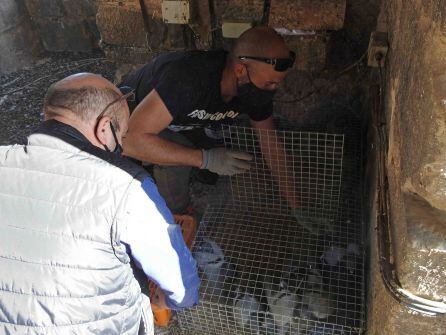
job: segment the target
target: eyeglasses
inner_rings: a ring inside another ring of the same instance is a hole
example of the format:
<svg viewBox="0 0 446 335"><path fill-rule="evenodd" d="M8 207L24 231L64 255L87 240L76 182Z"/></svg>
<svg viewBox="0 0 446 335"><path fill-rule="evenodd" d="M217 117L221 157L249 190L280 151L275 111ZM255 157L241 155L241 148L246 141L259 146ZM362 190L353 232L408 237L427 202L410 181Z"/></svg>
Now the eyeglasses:
<svg viewBox="0 0 446 335"><path fill-rule="evenodd" d="M237 57L241 60L244 60L249 59L263 62L274 66L274 70L279 72L283 72L292 67L293 66L295 61L296 55L293 51L289 51L289 58L267 58L263 57L247 56L241 56Z"/></svg>
<svg viewBox="0 0 446 335"><path fill-rule="evenodd" d="M119 87L119 89L123 95L109 103L98 116L97 120L101 119L109 108L116 103L126 100L129 102L135 101L135 89L132 88L127 86L121 86L123 87Z"/></svg>

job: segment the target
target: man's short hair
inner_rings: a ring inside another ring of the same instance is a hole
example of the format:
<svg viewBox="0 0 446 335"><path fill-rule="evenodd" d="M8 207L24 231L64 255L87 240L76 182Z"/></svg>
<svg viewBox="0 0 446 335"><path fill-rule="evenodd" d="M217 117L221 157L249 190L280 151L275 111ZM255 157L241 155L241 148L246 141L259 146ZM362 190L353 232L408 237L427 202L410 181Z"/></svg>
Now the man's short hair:
<svg viewBox="0 0 446 335"><path fill-rule="evenodd" d="M44 100L44 105L43 109L46 117L50 118L58 115L62 115L68 111L84 122L88 122L98 117L110 103L120 98L120 96L117 92L110 88L99 88L88 86L76 89L70 89L58 88L53 85L47 90ZM107 108L105 115L111 116L114 127L119 131L119 120L122 116L122 107L117 101L116 103Z"/></svg>

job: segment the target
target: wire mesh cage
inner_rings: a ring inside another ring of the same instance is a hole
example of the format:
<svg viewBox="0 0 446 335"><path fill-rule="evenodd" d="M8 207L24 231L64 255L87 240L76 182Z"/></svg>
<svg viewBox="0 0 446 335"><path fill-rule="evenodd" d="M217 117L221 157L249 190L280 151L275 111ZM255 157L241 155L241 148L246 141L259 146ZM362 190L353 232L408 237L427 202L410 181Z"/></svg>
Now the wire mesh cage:
<svg viewBox="0 0 446 335"><path fill-rule="evenodd" d="M362 225L360 221L359 177L360 153L357 144L359 140L348 141L348 151L344 147L344 135L310 132L258 130L239 126L224 126L225 147L253 154L252 168L249 172L225 179L221 178L216 191L200 224L193 252L198 264L202 281L200 292L201 301L198 306L178 313L178 321L185 334L264 334L268 335L323 334L359 334L363 325L363 282ZM296 203L301 207L300 215L294 215L293 207Z"/></svg>
<svg viewBox="0 0 446 335"><path fill-rule="evenodd" d="M333 221L339 201L342 167L342 160L344 136L312 132L301 132L266 130L256 131L252 128L236 126L227 126L224 131L226 146L232 149L247 152L253 155L252 170L248 173L236 175L232 178L232 195L235 201L239 202L245 208L256 210L264 210L266 206L281 213L289 214L291 205L292 208L297 202L303 211L304 216L322 218L328 221ZM269 164L275 165L273 169L269 169Z"/></svg>

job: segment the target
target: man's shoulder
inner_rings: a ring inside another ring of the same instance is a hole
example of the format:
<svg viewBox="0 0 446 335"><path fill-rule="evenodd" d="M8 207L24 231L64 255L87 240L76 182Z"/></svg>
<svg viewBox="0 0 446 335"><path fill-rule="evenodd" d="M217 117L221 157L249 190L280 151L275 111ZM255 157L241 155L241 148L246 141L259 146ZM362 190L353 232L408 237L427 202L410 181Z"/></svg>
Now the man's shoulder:
<svg viewBox="0 0 446 335"><path fill-rule="evenodd" d="M16 150L22 150L23 152L23 145L15 144L11 144L13 145L1 145L0 148L0 166L5 165L7 157Z"/></svg>
<svg viewBox="0 0 446 335"><path fill-rule="evenodd" d="M112 173L117 177L120 170L123 174L123 177L127 175L134 179L142 180L148 176L148 172L140 165L130 159L111 152L108 152L92 144L78 131L72 127L63 123L51 120L43 123L37 131L28 138L28 146L31 151L38 151L42 154L37 157L46 157L51 160L60 161L55 164L66 164L75 165L81 168L92 169L97 168L99 174L109 167L119 168Z"/></svg>
<svg viewBox="0 0 446 335"><path fill-rule="evenodd" d="M77 147L81 150L79 154L86 154L90 155L95 159L100 162L105 162L109 164L110 168L113 167L117 169L119 175L119 171L123 176L127 176L129 178L138 180L141 182L148 178L151 178L147 170L137 161L129 157L123 156L117 154L112 152L108 152L97 147L90 145L86 145L81 147Z"/></svg>
<svg viewBox="0 0 446 335"><path fill-rule="evenodd" d="M141 165L129 158L112 154L109 155L113 156L109 159L106 159L110 164L118 168L124 173L128 174L132 178L142 182L146 180L152 180L152 179L148 171L141 166Z"/></svg>
<svg viewBox="0 0 446 335"><path fill-rule="evenodd" d="M227 52L223 50L191 50L187 51L178 51L168 52L161 54L157 57L155 61L158 62L163 63L181 61L179 62L202 61L209 61L207 62L216 61L221 61L226 59Z"/></svg>
<svg viewBox="0 0 446 335"><path fill-rule="evenodd" d="M169 53L161 56L155 65L155 71L168 71L176 73L186 73L192 75L188 78L192 80L199 79L200 74L208 74L223 69L225 62L226 56L225 52L221 50L209 51L195 50L197 51L189 51Z"/></svg>

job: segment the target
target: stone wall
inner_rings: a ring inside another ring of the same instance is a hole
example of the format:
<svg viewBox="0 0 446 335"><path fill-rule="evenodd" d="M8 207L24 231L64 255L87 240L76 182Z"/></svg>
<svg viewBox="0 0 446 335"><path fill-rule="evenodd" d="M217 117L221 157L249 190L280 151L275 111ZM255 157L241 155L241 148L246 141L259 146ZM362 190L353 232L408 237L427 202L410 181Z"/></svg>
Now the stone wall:
<svg viewBox="0 0 446 335"><path fill-rule="evenodd" d="M82 51L87 52L98 47L99 35L95 23L96 8L92 0L24 0L29 14L34 26L39 34L45 50L50 51Z"/></svg>
<svg viewBox="0 0 446 335"><path fill-rule="evenodd" d="M31 63L41 51L41 47L38 36L31 26L26 9L22 1L10 0L2 0L0 3L0 48L2 51L0 54L0 73L5 73L14 71Z"/></svg>
<svg viewBox="0 0 446 335"><path fill-rule="evenodd" d="M126 64L137 65L144 64L162 51L180 50L190 48L190 40L191 32L190 28L182 25L165 24L162 19L161 12L161 0L145 0L145 10L147 14L147 23L144 22L139 0L115 1L117 0L96 0L98 8L97 19L97 24L101 34L101 46L108 58L122 66Z"/></svg>
<svg viewBox="0 0 446 335"><path fill-rule="evenodd" d="M97 22L101 35L102 46L108 57L120 64L128 64L139 65L148 61L159 53L168 50L223 48L229 48L233 40L222 38L221 27L224 22L246 22L254 25L271 20L271 25L275 28L297 29L302 31L303 35L287 37L291 48L297 51L296 70L311 71L320 71L325 68L330 45L330 35L332 30L338 30L343 27L346 9L346 0L301 0L297 1L281 0L271 0L271 12L266 20L264 10L264 0L226 0L212 1L194 0L190 2L191 19L188 25L165 24L161 14L161 0L143 0L148 19L144 23L140 1L136 0L119 1L115 0L96 0L98 7ZM288 12L288 16L283 15Z"/></svg>
<svg viewBox="0 0 446 335"><path fill-rule="evenodd" d="M1 0L0 5L0 45L3 52L0 56L0 73L7 73L31 65L33 61L39 58L43 51L89 52L98 47L99 35L96 25L96 7L92 0Z"/></svg>
<svg viewBox="0 0 446 335"><path fill-rule="evenodd" d="M446 4L443 0L384 1L378 28L389 33L389 52L382 80L385 85L385 110L389 143L387 159L392 229L396 268L402 287L420 297L438 301L446 301L446 180L445 176L446 162L446 82L444 77L446 69ZM372 244L372 248L371 300L369 318L369 334L444 334L446 327L446 319L427 317L409 310L390 298L382 283L377 264L376 244ZM382 306L386 306L385 313Z"/></svg>
<svg viewBox="0 0 446 335"><path fill-rule="evenodd" d="M289 74L277 95L276 113L288 120L307 125L315 124L316 126L325 125L327 130L334 131L330 126L338 118L350 118L358 120L363 111L362 104L366 103L368 86L368 71L363 62L358 62L367 50L368 43L370 34L375 28L379 10L379 0L368 1L360 0L351 0L346 2L345 17L343 28L336 31L329 31L325 32L317 31L315 35L288 38L287 41L289 46L297 51L298 59L295 69ZM342 72L346 69L350 71Z"/></svg>
<svg viewBox="0 0 446 335"><path fill-rule="evenodd" d="M426 283L420 279L433 280L436 270L430 274L426 273L414 282L410 252L417 253L421 246L428 253L445 251L440 245L438 250L428 241L418 240L419 233L414 234L419 228L431 233L433 237L446 238L446 225L433 222L414 213L415 206L425 215L443 212L446 208L445 175L443 171L446 166L446 117L444 101L446 93L443 76L446 72L446 32L445 28L446 16L446 8L443 0L418 0L408 4L402 0L386 6L391 53L387 65L387 76L386 107L389 125L389 142L388 165L393 201L393 216L396 222L396 233L406 238L398 239L401 243L397 250L401 250L398 261L402 284L406 284L417 293L433 298L446 298L445 283L436 286L438 292L426 291ZM446 267L438 275L446 275Z"/></svg>

